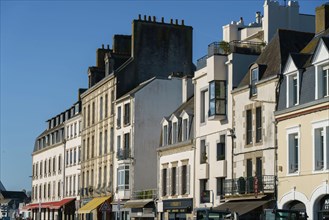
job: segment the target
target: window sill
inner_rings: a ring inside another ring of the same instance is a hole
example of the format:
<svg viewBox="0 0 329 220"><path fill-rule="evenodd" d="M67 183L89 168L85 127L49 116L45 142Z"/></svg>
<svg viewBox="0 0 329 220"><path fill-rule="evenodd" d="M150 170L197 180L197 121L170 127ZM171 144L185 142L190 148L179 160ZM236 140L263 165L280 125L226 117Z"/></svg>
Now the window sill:
<svg viewBox="0 0 329 220"><path fill-rule="evenodd" d="M208 116L208 120L211 120L209 121L214 120L224 120L228 117L225 115L210 115L212 116Z"/></svg>
<svg viewBox="0 0 329 220"><path fill-rule="evenodd" d="M288 172L286 176L299 176L300 175L300 171L298 171L290 173Z"/></svg>

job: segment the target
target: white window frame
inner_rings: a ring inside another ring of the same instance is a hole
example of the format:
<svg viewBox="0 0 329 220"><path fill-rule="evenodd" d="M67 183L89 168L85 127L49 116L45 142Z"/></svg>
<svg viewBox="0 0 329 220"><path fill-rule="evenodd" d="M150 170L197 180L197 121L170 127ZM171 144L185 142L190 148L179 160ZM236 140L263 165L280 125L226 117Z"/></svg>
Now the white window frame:
<svg viewBox="0 0 329 220"><path fill-rule="evenodd" d="M319 170L316 169L316 164L315 166L316 161L315 144L315 130L320 128L324 128L323 129L324 134L325 134L329 131L326 130L329 129L329 120L320 120L322 121L313 122L312 125L312 144L313 158L312 162L313 166L313 173L326 172L329 170L329 166L327 166L328 164L329 157L326 156L329 155L329 154L327 151L326 145L329 141L327 138L327 137L328 136L324 135L324 150L323 154L324 158L323 164L324 162L323 169Z"/></svg>
<svg viewBox="0 0 329 220"><path fill-rule="evenodd" d="M286 152L287 158L287 176L292 176L299 175L300 173L300 167L301 163L300 156L301 147L300 134L300 126L295 126L286 129L286 144L287 154ZM297 133L298 141L298 168L297 172L291 173L290 174L290 170L289 151L289 136L296 133Z"/></svg>
<svg viewBox="0 0 329 220"><path fill-rule="evenodd" d="M287 108L292 107L298 105L299 105L299 100L300 76L299 71L295 71L288 74L285 74L287 80L286 81L286 86L287 90L286 95L286 106ZM296 77L297 81L297 86L296 99L297 99L296 103L292 103L293 95L290 90L294 87L293 86L292 82L295 77Z"/></svg>
<svg viewBox="0 0 329 220"><path fill-rule="evenodd" d="M326 77L329 77L329 65L328 61L325 61L320 63L316 65L315 66L315 98L316 100L321 98L328 97L329 95L329 82L327 85L327 94L322 94L323 88L323 84L322 75L324 70L327 70L328 72L328 76Z"/></svg>

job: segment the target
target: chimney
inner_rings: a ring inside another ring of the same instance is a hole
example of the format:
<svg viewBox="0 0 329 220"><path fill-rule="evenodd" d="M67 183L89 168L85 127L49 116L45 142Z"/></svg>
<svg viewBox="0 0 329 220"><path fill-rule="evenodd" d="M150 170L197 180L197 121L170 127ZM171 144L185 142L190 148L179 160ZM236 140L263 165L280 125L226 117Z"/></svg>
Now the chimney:
<svg viewBox="0 0 329 220"><path fill-rule="evenodd" d="M315 18L316 22L316 34L320 33L329 28L329 3L326 3L316 8L316 14Z"/></svg>
<svg viewBox="0 0 329 220"><path fill-rule="evenodd" d="M261 17L262 19L261 12L259 11L257 11L256 14L255 18L256 16L256 23L259 24L261 23Z"/></svg>

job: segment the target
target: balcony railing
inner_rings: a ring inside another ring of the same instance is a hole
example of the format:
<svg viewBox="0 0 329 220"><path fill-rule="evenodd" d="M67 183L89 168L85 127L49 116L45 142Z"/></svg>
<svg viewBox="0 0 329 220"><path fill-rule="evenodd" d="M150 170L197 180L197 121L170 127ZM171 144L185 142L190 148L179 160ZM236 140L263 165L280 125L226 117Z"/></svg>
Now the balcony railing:
<svg viewBox="0 0 329 220"><path fill-rule="evenodd" d="M138 190L133 192L132 199L155 199L157 196L157 190L155 189L149 189L145 190Z"/></svg>
<svg viewBox="0 0 329 220"><path fill-rule="evenodd" d="M273 175L263 175L265 176L251 177L242 177L235 179L229 179L225 180L224 187L225 195L248 194L256 193L255 192L257 188L257 193L273 193L275 189L275 185L276 177ZM257 184L255 184L255 182L257 177Z"/></svg>
<svg viewBox="0 0 329 220"><path fill-rule="evenodd" d="M121 149L118 149L117 154L117 159L120 160L124 160L130 158L130 149L122 148L124 149L119 148Z"/></svg>
<svg viewBox="0 0 329 220"><path fill-rule="evenodd" d="M264 43L255 42L247 41L243 41L233 40L235 41L227 42L222 41L220 42L214 42L208 45L208 51L207 55L204 56L197 60L197 70L198 70L205 67L207 58L212 56L215 55L227 55L231 53L250 54L259 55L262 51L265 45Z"/></svg>

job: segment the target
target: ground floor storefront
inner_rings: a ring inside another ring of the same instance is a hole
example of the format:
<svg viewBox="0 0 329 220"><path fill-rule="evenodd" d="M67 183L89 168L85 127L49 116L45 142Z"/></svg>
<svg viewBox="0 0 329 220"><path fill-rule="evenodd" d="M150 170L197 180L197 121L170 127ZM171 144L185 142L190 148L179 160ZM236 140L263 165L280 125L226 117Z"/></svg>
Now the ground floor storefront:
<svg viewBox="0 0 329 220"><path fill-rule="evenodd" d="M29 210L31 210L31 215L32 219L39 220L72 220L76 219L76 210L75 203L76 199L74 198L68 198L59 201L40 203L28 204L28 205L24 207L24 209Z"/></svg>
<svg viewBox="0 0 329 220"><path fill-rule="evenodd" d="M112 218L111 214L112 208L110 199L111 199L110 195L105 197L99 197L86 200L83 202L83 206L78 210L78 216L80 220L111 220Z"/></svg>
<svg viewBox="0 0 329 220"><path fill-rule="evenodd" d="M308 217L308 220L329 220L329 183L324 183L313 190L311 195L307 196L305 193L297 191L298 190L292 189L291 191L287 192L280 197L278 201L278 208L284 209L295 210L299 211L303 215Z"/></svg>
<svg viewBox="0 0 329 220"><path fill-rule="evenodd" d="M193 219L193 199L191 198L188 198L184 199L173 199L163 200L158 202L158 219L165 220L188 220Z"/></svg>

